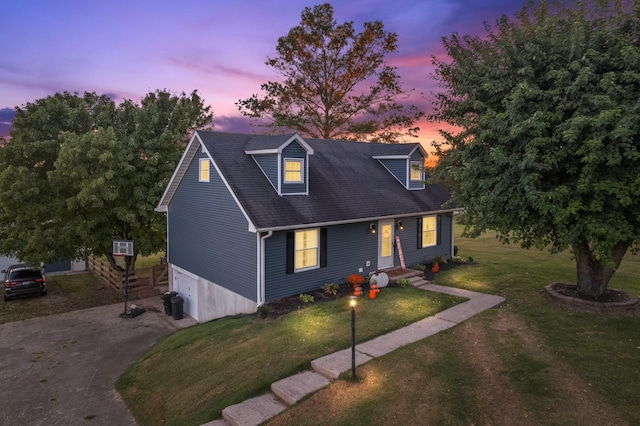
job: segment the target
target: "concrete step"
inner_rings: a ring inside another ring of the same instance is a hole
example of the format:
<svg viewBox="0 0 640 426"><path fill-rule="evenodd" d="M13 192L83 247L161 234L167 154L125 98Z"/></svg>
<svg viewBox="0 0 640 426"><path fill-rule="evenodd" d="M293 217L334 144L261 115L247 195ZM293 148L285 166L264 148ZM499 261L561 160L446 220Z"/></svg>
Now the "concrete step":
<svg viewBox="0 0 640 426"><path fill-rule="evenodd" d="M306 396L328 385L331 382L325 377L317 372L307 371L281 380L272 384L271 389L273 393L288 405L293 405Z"/></svg>
<svg viewBox="0 0 640 426"><path fill-rule="evenodd" d="M287 408L283 403L276 399L275 395L269 393L264 395L250 399L238 404L227 407L222 412L224 420L231 426L256 426L275 416Z"/></svg>
<svg viewBox="0 0 640 426"><path fill-rule="evenodd" d="M416 287L421 287L432 283L420 277L415 277L418 279L412 280L410 279L412 285Z"/></svg>
<svg viewBox="0 0 640 426"><path fill-rule="evenodd" d="M389 278L390 282L394 283L401 278L405 278L409 279L413 277L422 277L425 272L411 269L396 269L386 272Z"/></svg>

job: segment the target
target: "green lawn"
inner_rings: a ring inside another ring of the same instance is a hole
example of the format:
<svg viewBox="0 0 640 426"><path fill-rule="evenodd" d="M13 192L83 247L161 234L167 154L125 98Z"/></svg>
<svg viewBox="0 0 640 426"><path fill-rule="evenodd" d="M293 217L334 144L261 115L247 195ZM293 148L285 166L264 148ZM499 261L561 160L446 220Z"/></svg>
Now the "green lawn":
<svg viewBox="0 0 640 426"><path fill-rule="evenodd" d="M472 256L476 263L437 274L435 283L505 296L506 302L451 329L371 361L358 368L358 381L338 380L273 419L269 424L362 424L432 424L441 425L498 424L640 424L637 384L640 380L640 338L638 318L603 318L586 314L569 313L550 304L544 297L543 287L552 281L574 282L575 266L568 253L556 255L501 245L491 234L474 240L456 238L460 256ZM160 342L121 377L116 386L141 425L197 425L220 417L222 408L267 391L271 382L309 368L309 360L349 346L349 312L344 302L315 305L268 322L253 316L223 319L181 331ZM377 300L364 299L358 313L358 340L363 341L453 305L455 300L418 289L383 289ZM640 296L640 258L629 253L610 285Z"/></svg>
<svg viewBox="0 0 640 426"><path fill-rule="evenodd" d="M310 362L314 359L349 347L351 336L351 313L345 297L336 301L311 304L302 309L272 320L263 320L257 315L226 318L199 325L177 332L160 342L129 369L115 384L140 425L197 425L220 417L223 408L268 391L271 383L310 368ZM357 340L365 341L434 314L466 299L409 288L384 288L375 300L359 298Z"/></svg>

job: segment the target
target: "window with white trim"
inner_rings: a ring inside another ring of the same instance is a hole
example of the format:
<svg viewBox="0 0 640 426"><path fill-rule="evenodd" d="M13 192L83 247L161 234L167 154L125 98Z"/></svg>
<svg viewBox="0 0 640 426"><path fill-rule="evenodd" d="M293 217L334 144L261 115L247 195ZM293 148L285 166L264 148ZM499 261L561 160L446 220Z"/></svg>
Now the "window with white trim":
<svg viewBox="0 0 640 426"><path fill-rule="evenodd" d="M413 181L422 181L423 179L422 168L421 162L419 161L411 161L410 164L410 180Z"/></svg>
<svg viewBox="0 0 640 426"><path fill-rule="evenodd" d="M294 251L295 263L295 269L296 271L318 267L319 265L319 229L312 229L295 231L295 247Z"/></svg>
<svg viewBox="0 0 640 426"><path fill-rule="evenodd" d="M423 248L426 247L433 246L437 244L437 216L424 216L422 219L422 229L421 233L422 239L421 238Z"/></svg>
<svg viewBox="0 0 640 426"><path fill-rule="evenodd" d="M199 161L199 181L202 182L209 182L210 180L210 162L208 158L201 158Z"/></svg>
<svg viewBox="0 0 640 426"><path fill-rule="evenodd" d="M303 173L304 159L284 159L284 183L303 183Z"/></svg>

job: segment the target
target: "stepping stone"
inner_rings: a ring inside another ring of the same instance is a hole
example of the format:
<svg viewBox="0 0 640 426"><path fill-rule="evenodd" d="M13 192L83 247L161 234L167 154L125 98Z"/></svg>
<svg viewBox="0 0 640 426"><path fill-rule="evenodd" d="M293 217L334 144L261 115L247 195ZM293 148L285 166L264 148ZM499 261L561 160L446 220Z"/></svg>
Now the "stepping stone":
<svg viewBox="0 0 640 426"><path fill-rule="evenodd" d="M352 364L351 348L350 348L313 360L311 363L312 368L317 372L331 380L336 379L342 373L351 370ZM373 358L356 350L355 362L357 366L365 363Z"/></svg>
<svg viewBox="0 0 640 426"><path fill-rule="evenodd" d="M264 395L250 399L238 404L227 407L222 412L224 420L232 426L256 426L275 416L287 408L284 404L277 400L273 394L269 393Z"/></svg>
<svg viewBox="0 0 640 426"><path fill-rule="evenodd" d="M301 399L307 395L317 391L331 383L328 379L320 374L312 371L307 371L281 380L272 384L271 389L273 393L288 405L292 405L296 403Z"/></svg>

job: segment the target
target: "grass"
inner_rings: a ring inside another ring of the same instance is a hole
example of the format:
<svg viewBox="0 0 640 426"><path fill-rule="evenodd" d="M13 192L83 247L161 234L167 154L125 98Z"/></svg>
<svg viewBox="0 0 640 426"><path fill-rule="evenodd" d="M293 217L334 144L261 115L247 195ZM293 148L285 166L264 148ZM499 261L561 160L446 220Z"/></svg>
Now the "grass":
<svg viewBox="0 0 640 426"><path fill-rule="evenodd" d="M489 424L500 425L525 424L640 424L637 384L640 379L640 337L637 318L609 318L567 312L550 304L543 295L543 286L554 281L574 282L576 266L568 253L554 255L502 245L490 234L473 240L460 238L460 228L456 228L459 254L465 257L472 256L477 263L436 274L435 283L506 296L506 302L497 308L483 313L458 326L369 362L359 369L359 383L337 381L271 420L267 425L303 425L326 424L356 425L371 424L423 424L446 425ZM628 254L609 285L640 296L640 257Z"/></svg>
<svg viewBox="0 0 640 426"><path fill-rule="evenodd" d="M47 276L47 296L36 295L19 298L3 303L0 313L0 324L65 312L116 303L124 300L120 294L112 288L96 279L88 272L75 274Z"/></svg>
<svg viewBox="0 0 640 426"><path fill-rule="evenodd" d="M365 424L446 425L490 424L499 425L524 424L640 424L637 384L640 380L640 337L637 318L610 318L567 312L547 302L542 287L553 281L572 283L575 279L575 264L568 252L555 255L501 244L490 234L473 240L460 238L457 226L456 244L462 257L472 256L476 263L436 274L435 283L505 296L506 302L453 328L373 360L358 368L358 380L337 380L269 421L269 425ZM121 377L116 386L141 425L197 425L220 417L220 409L266 391L272 382L307 368L312 358L349 346L349 315L345 304L315 304L273 321L261 321L255 316L223 319L178 332L160 342ZM365 340L451 305L452 299L437 299L428 291L411 289L384 289L375 301L364 300L358 311L358 341ZM640 257L628 254L609 285L640 296Z"/></svg>
<svg viewBox="0 0 640 426"><path fill-rule="evenodd" d="M267 391L273 382L310 368L310 360L350 347L350 311L346 298L335 301L308 305L303 309L282 316L274 320L262 320L256 315L222 319L193 327L173 334L159 343L129 369L116 383L117 388L140 425L179 424L201 424L220 417L223 408ZM445 309L463 300L446 295L434 294L413 288L393 289L389 288L383 290L374 301L361 297L357 312L357 341L366 341Z"/></svg>

